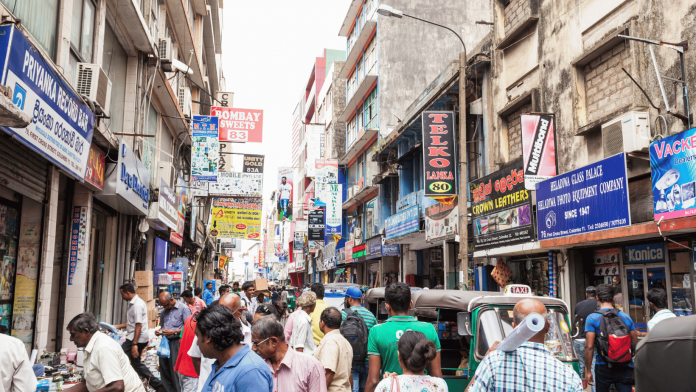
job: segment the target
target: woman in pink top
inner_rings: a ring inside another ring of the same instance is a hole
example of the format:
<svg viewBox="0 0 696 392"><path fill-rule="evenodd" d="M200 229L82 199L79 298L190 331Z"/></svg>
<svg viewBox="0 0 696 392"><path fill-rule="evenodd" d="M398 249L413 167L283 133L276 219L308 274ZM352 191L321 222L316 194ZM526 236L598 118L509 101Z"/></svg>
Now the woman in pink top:
<svg viewBox="0 0 696 392"><path fill-rule="evenodd" d="M292 335L293 325L294 318L297 313L297 310L301 310L302 309L299 305L288 317L286 323L284 327L284 333L286 341L287 342L289 342Z"/></svg>

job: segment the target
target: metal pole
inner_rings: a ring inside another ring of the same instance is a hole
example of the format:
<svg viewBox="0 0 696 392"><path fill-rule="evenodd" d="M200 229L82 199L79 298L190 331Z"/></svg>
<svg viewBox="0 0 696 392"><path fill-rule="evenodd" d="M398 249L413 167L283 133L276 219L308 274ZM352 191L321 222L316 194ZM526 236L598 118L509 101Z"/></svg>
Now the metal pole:
<svg viewBox="0 0 696 392"><path fill-rule="evenodd" d="M686 81L685 63L684 58L684 53L680 52L681 71L682 75L682 84L683 100L685 115L687 119L687 125L688 123L687 129L691 129L691 122L689 106L688 97L688 93Z"/></svg>
<svg viewBox="0 0 696 392"><path fill-rule="evenodd" d="M459 186L458 210L459 216L459 251L460 269L463 271L464 281L460 283L460 290L467 286L468 282L468 212L467 204L468 192L468 167L467 162L468 158L466 138L466 59L466 50L465 46L459 57L459 162L459 177L460 175Z"/></svg>

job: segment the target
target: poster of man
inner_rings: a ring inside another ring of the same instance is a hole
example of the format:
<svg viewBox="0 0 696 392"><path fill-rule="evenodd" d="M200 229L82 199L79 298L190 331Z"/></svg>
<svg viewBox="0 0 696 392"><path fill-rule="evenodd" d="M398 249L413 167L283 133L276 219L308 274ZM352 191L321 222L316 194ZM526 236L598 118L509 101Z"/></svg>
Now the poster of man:
<svg viewBox="0 0 696 392"><path fill-rule="evenodd" d="M278 221L292 221L293 219L292 205L293 195L293 167L280 167L278 171L278 196L277 200Z"/></svg>

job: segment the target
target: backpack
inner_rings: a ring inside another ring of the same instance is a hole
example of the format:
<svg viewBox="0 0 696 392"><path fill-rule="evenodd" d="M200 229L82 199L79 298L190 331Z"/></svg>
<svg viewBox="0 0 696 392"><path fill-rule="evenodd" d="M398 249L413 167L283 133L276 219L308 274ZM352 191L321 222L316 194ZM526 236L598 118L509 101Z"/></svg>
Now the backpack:
<svg viewBox="0 0 696 392"><path fill-rule="evenodd" d="M367 358L368 330L366 323L358 314L348 307L345 311L347 317L340 327L340 332L343 337L348 340L353 350L353 363L364 363Z"/></svg>
<svg viewBox="0 0 696 392"><path fill-rule="evenodd" d="M628 365L635 353L635 346L629 330L619 315L618 309L614 309L608 310L598 310L596 313L602 314L599 330L596 337L597 341L599 355L606 361L610 368L613 364L622 365Z"/></svg>

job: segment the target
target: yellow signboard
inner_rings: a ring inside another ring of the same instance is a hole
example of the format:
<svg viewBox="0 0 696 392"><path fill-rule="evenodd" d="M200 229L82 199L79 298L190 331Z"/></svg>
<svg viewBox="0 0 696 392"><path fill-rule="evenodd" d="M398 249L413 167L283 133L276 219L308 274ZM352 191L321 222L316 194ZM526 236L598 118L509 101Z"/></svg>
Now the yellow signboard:
<svg viewBox="0 0 696 392"><path fill-rule="evenodd" d="M221 238L231 238L253 240L261 241L262 198L213 198L211 236Z"/></svg>

